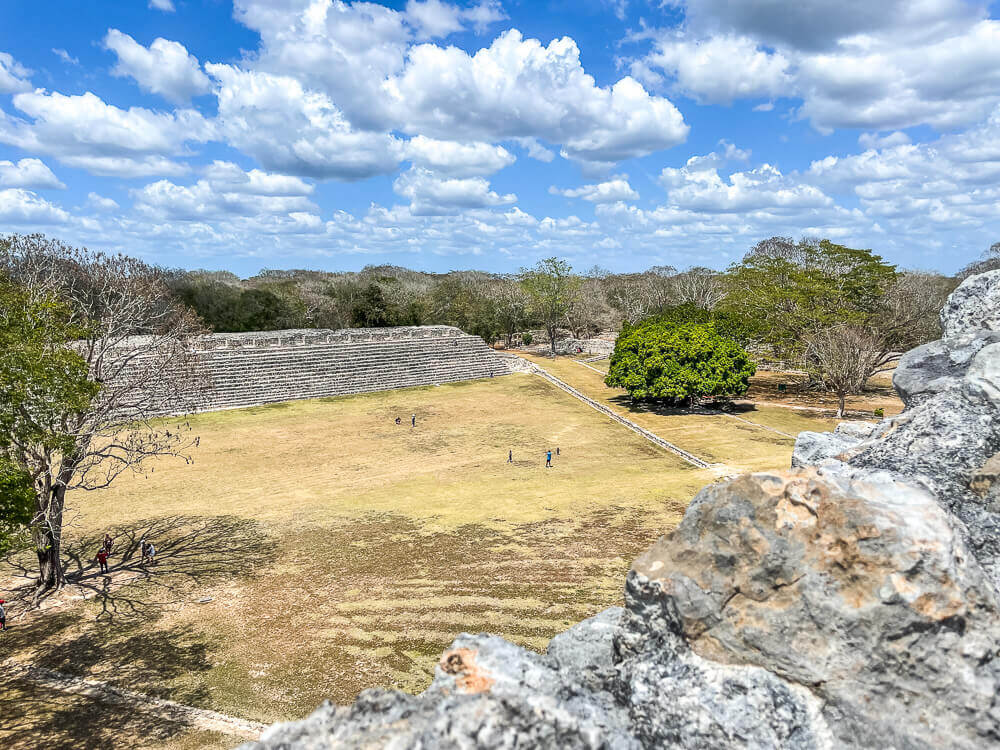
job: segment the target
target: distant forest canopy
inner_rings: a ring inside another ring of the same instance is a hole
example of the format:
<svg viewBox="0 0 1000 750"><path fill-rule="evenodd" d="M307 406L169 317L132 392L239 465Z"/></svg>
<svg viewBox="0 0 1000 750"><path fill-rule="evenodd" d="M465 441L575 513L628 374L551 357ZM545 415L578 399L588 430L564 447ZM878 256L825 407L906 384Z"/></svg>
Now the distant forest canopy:
<svg viewBox="0 0 1000 750"><path fill-rule="evenodd" d="M468 270L434 274L393 266L369 266L358 272L331 272L304 270L266 270L246 280L226 271L168 271L166 280L176 296L194 309L209 328L221 332L307 328L335 328L451 324L490 341L507 340L518 331L546 328L557 314L558 327L581 339L684 306L707 310L736 310L744 317L751 311L738 301L759 292L770 275L773 282L794 267L818 277L809 283L824 284L823 278L837 278L841 271L835 264L844 262L818 250L823 246L841 248L825 240L772 237L754 245L742 260L722 272L700 267L679 270L670 266L658 266L641 273L615 274L598 266L582 272L554 259L507 275ZM917 296L934 308L919 321L921 338L934 337L939 304L966 275L1000 267L1000 243L996 243L977 261L952 278L931 272L897 270L869 251L850 251L869 256L892 271L897 297ZM544 305L532 283L553 275L566 275L556 309L541 310ZM885 279L866 280L862 269L859 283L884 284ZM788 300L774 301L778 315Z"/></svg>

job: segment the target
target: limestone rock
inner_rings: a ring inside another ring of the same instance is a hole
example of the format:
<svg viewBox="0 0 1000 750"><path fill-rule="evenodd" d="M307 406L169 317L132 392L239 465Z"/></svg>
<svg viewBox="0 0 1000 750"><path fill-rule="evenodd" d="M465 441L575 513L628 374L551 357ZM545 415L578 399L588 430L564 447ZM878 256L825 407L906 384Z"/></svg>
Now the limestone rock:
<svg viewBox="0 0 1000 750"><path fill-rule="evenodd" d="M797 468L820 465L832 459L848 449L858 444L858 438L848 435L839 435L833 432L817 432L803 431L797 436L793 450L791 464L793 468Z"/></svg>
<svg viewBox="0 0 1000 750"><path fill-rule="evenodd" d="M630 623L641 639L658 638L665 629L680 636L702 658L718 664L756 665L794 685L809 686L824 703L823 713L838 742L851 747L939 747L976 748L1000 741L1000 706L996 705L1000 682L1000 621L995 594L951 519L930 494L883 473L809 469L783 474L751 475L705 489L695 499L677 531L661 539L635 562L628 589L649 607L658 607L661 622L650 632L648 615ZM794 724L800 736L809 723Z"/></svg>
<svg viewBox="0 0 1000 750"><path fill-rule="evenodd" d="M610 683L614 672L614 656L613 637L623 613L622 607L612 607L575 625L552 639L547 647L547 654L555 660L564 677L576 680L594 689L606 689Z"/></svg>
<svg viewBox="0 0 1000 750"><path fill-rule="evenodd" d="M868 440L879 434L881 430L879 425L871 422L857 420L859 421L845 421L838 424L834 431L834 434L856 440Z"/></svg>
<svg viewBox="0 0 1000 750"><path fill-rule="evenodd" d="M973 334L952 339L932 342L916 348L903 355L893 375L893 385L907 407L911 407L936 394L958 386L966 374L974 358L985 347L1000 342L1000 331L983 330Z"/></svg>
<svg viewBox="0 0 1000 750"><path fill-rule="evenodd" d="M670 747L697 750L704 748L784 748L807 750L834 747L831 734L820 712L821 703L805 689L790 683L763 668L721 664L702 658L689 647L678 630L669 625L674 619L659 584L632 570L628 575L625 594L627 607L614 642L620 663L614 688L620 702L628 707L632 726L646 748Z"/></svg>
<svg viewBox="0 0 1000 750"><path fill-rule="evenodd" d="M944 339L973 333L983 329L996 331L1000 329L1000 269L969 277L950 295L940 315Z"/></svg>
<svg viewBox="0 0 1000 750"><path fill-rule="evenodd" d="M352 707L335 709L326 704L305 721L276 725L263 734L259 742L243 745L244 750L400 748L512 748L537 747L624 750L638 750L640 743L627 731L627 713L606 693L595 693L559 671L555 659L529 652L497 637L461 635L442 656L431 687L418 697L394 691L369 690L362 693Z"/></svg>
<svg viewBox="0 0 1000 750"><path fill-rule="evenodd" d="M982 499L988 510L995 512L1000 511L1000 453L996 453L974 472L968 488L976 495Z"/></svg>

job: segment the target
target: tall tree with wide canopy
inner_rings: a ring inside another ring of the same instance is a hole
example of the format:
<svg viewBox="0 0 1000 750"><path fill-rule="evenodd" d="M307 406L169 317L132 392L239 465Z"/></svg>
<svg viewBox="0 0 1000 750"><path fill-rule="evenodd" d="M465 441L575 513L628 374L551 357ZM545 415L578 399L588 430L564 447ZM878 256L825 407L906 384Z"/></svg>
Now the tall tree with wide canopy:
<svg viewBox="0 0 1000 750"><path fill-rule="evenodd" d="M718 333L713 323L676 322L666 317L648 319L635 326L625 325L616 342L605 381L607 386L624 388L633 399L674 403L688 403L709 396L733 397L745 394L749 387L749 379L756 371L748 355L735 341Z"/></svg>
<svg viewBox="0 0 1000 750"><path fill-rule="evenodd" d="M550 339L551 351L555 353L556 337L557 329L564 320L581 287L582 280L572 272L572 268L567 261L552 257L540 261L532 268L522 269L520 273L521 284L531 300L531 308L536 317L541 320Z"/></svg>
<svg viewBox="0 0 1000 750"><path fill-rule="evenodd" d="M740 263L731 266L725 278L726 295L719 309L742 320L753 338L772 347L782 358L799 363L819 382L838 392L843 413L843 395L861 390L872 375L890 368L901 352L937 337L937 313L951 288L946 278L932 274L900 271L869 250L849 248L826 240L802 240L797 243L778 237L760 242Z"/></svg>
<svg viewBox="0 0 1000 750"><path fill-rule="evenodd" d="M36 596L66 582L61 557L63 522L67 491L104 488L124 472L141 472L158 456L188 457L187 452L196 441L179 421L160 418L166 413L182 414L197 409L199 392L204 383L191 342L204 331L194 313L173 301L160 272L137 259L76 249L40 235L0 237L0 272L9 282L2 300L5 344L0 379L0 443L5 459L29 475L36 498L31 530L40 569Z"/></svg>

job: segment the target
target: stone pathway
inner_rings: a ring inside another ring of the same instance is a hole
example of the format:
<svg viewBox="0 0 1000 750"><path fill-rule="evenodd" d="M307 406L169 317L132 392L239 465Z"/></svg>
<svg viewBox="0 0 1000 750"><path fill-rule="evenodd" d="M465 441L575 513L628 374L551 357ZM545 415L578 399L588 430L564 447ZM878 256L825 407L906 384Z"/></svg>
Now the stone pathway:
<svg viewBox="0 0 1000 750"><path fill-rule="evenodd" d="M726 474L734 473L723 464L712 464L677 446L667 441L587 396L537 365L534 372L571 395L661 447L677 455L687 462L699 468L720 471Z"/></svg>
<svg viewBox="0 0 1000 750"><path fill-rule="evenodd" d="M586 363L592 361L598 361L596 360L572 360L579 364L598 373L603 376L607 374L602 371Z"/></svg>
<svg viewBox="0 0 1000 750"><path fill-rule="evenodd" d="M80 678L44 668L21 663L11 659L0 662L6 675L29 681L47 688L70 694L82 695L102 702L139 710L158 717L194 728L221 733L244 739L257 739L268 725L226 715L215 711L188 706L110 685L104 682Z"/></svg>

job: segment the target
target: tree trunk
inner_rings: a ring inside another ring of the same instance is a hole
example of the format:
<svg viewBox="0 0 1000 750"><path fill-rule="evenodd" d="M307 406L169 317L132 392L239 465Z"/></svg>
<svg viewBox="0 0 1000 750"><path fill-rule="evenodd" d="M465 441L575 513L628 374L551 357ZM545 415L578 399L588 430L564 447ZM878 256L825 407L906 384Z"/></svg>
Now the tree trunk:
<svg viewBox="0 0 1000 750"><path fill-rule="evenodd" d="M51 487L38 498L37 517L40 521L34 525L32 531L39 567L39 575L36 592L36 597L44 592L62 587L65 583L65 576L61 563L61 537L65 496L65 487L57 484Z"/></svg>
<svg viewBox="0 0 1000 750"><path fill-rule="evenodd" d="M836 416L838 418L843 418L845 414L845 408L846 394L842 392L838 393L838 410Z"/></svg>
<svg viewBox="0 0 1000 750"><path fill-rule="evenodd" d="M549 327L550 345L552 354L555 355L556 353L556 326Z"/></svg>

